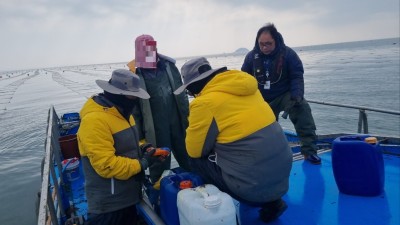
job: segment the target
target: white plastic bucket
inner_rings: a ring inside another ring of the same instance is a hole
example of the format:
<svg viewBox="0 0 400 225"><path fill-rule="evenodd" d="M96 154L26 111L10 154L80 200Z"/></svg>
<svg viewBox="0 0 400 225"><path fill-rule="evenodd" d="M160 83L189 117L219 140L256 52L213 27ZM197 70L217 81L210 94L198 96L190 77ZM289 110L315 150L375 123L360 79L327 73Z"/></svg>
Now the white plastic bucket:
<svg viewBox="0 0 400 225"><path fill-rule="evenodd" d="M182 190L178 192L177 202L180 225L202 225L206 224L211 225L231 225L236 224L236 210L231 196L221 191L215 186L207 183L206 185Z"/></svg>
<svg viewBox="0 0 400 225"><path fill-rule="evenodd" d="M79 159L75 157L74 158L63 160L62 164L65 169L65 173L68 180L69 181L71 182L76 180L80 178L79 167Z"/></svg>

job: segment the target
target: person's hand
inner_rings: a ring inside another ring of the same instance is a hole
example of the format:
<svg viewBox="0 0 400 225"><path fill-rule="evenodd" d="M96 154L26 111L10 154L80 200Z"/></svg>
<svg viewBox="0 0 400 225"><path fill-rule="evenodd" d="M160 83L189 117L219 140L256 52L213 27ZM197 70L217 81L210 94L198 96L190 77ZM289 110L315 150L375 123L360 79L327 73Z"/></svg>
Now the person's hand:
<svg viewBox="0 0 400 225"><path fill-rule="evenodd" d="M295 96L291 97L291 100L294 101L294 105L298 105L302 102L303 98L304 97L298 96Z"/></svg>
<svg viewBox="0 0 400 225"><path fill-rule="evenodd" d="M166 147L161 147L163 148L156 148L156 150L153 156L156 157L157 157L158 160L162 162L167 159L170 155L170 149Z"/></svg>
<svg viewBox="0 0 400 225"><path fill-rule="evenodd" d="M154 148L152 144L150 143L146 143L141 145L140 144L140 149L142 154L144 154L144 152L145 152L149 149Z"/></svg>
<svg viewBox="0 0 400 225"><path fill-rule="evenodd" d="M155 157L153 156L156 151L156 147L155 149L151 144L143 144L145 145L141 145L140 147L142 154L142 156L139 162L141 166L142 170L145 170L153 164L155 160Z"/></svg>
<svg viewBox="0 0 400 225"><path fill-rule="evenodd" d="M286 106L285 107L283 111L284 111L282 115L282 118L287 119L287 118L289 114L289 112L292 108L293 107L297 105L301 102L303 98L299 96L295 96L295 97L292 96L290 100Z"/></svg>
<svg viewBox="0 0 400 225"><path fill-rule="evenodd" d="M170 155L170 149L165 147L161 148L157 148L153 147L151 143L147 143L140 146L141 151L143 156L142 157L140 161L142 169L144 170L156 163L165 161Z"/></svg>

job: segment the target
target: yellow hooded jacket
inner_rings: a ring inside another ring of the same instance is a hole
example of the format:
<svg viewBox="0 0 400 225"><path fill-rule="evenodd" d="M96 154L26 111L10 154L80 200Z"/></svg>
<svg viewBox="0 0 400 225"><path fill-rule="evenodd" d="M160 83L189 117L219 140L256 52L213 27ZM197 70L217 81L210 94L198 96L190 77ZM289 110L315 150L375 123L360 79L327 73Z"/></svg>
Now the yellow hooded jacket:
<svg viewBox="0 0 400 225"><path fill-rule="evenodd" d="M139 139L134 120L132 116L127 120L120 114L115 106L102 95L96 95L89 99L85 104L80 112L81 122L77 135L80 154L85 176L85 189L90 213L104 213L113 211L127 207L136 203L140 200L141 183L138 175L141 171L141 167L138 160L140 155L139 146Z"/></svg>
<svg viewBox="0 0 400 225"><path fill-rule="evenodd" d="M216 163L221 168L222 176L228 187L234 187L231 191L242 198L252 202L265 202L277 199L288 191L288 179L291 167L292 154L285 136L270 107L263 99L258 89L256 79L245 72L234 70L219 73L205 85L203 89L190 104L189 123L186 139L186 146L189 156L193 158L203 158L215 154Z"/></svg>

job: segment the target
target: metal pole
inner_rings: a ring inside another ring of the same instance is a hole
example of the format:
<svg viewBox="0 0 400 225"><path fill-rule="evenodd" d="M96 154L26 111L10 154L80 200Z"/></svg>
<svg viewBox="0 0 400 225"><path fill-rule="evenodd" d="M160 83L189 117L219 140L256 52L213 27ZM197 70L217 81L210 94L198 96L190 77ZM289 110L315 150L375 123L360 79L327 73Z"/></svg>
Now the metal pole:
<svg viewBox="0 0 400 225"><path fill-rule="evenodd" d="M361 133L362 129L362 117L363 119L362 115L362 111L360 108L359 113L358 128L358 133Z"/></svg>
<svg viewBox="0 0 400 225"><path fill-rule="evenodd" d="M363 121L364 133L367 134L369 133L368 129L368 125L367 114L365 111L366 110L362 110L363 117Z"/></svg>

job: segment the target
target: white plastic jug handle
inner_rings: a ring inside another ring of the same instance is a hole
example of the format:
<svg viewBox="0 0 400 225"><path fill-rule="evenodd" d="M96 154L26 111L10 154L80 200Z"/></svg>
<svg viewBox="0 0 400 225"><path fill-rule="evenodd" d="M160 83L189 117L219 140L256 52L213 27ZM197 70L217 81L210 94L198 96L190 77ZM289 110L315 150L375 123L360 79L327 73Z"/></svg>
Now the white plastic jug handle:
<svg viewBox="0 0 400 225"><path fill-rule="evenodd" d="M200 193L201 194L203 198L208 198L206 197L210 196L208 192L206 191L205 187L201 186L200 186L196 188L195 187L196 192Z"/></svg>
<svg viewBox="0 0 400 225"><path fill-rule="evenodd" d="M215 195L211 195L207 192L205 187L201 186L194 189L201 194L204 199L204 201L203 203L205 208L214 208L219 206L222 202L221 198L219 196Z"/></svg>

